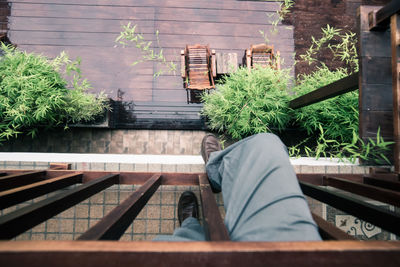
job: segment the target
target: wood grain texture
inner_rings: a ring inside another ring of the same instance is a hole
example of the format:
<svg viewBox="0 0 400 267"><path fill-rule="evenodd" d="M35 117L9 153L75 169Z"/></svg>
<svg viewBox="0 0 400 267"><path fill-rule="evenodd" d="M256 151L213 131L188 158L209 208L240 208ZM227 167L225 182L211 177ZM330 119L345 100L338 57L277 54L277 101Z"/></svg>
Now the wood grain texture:
<svg viewBox="0 0 400 267"><path fill-rule="evenodd" d="M332 176L324 176L324 185L333 187L347 191L355 194L386 203L399 207L400 207L400 193L391 190L379 188L374 186L347 180Z"/></svg>
<svg viewBox="0 0 400 267"><path fill-rule="evenodd" d="M341 79L337 81L325 86L315 90L307 94L294 99L289 102L289 107L293 109L297 109L306 106L340 95L358 89L359 83L359 73L354 73L347 77Z"/></svg>
<svg viewBox="0 0 400 267"><path fill-rule="evenodd" d="M373 11L377 11L381 7L373 6L361 6L358 13L358 26L359 40L358 44L360 59L360 75L359 102L360 113L359 114L359 134L362 140L368 140L368 138L375 138L379 129L382 136L386 141L393 140L393 99L391 91L392 85L391 56L389 47L390 41L390 35L386 32L371 32L369 29L368 14ZM394 157L389 156L391 160Z"/></svg>
<svg viewBox="0 0 400 267"><path fill-rule="evenodd" d="M11 189L17 187L22 186L33 183L43 180L45 175L46 175L46 171L29 171L25 172L12 174L8 174L10 175L0 177L0 191L3 191Z"/></svg>
<svg viewBox="0 0 400 267"><path fill-rule="evenodd" d="M94 1L28 0L12 0L8 37L20 48L29 52L41 53L52 58L56 56L62 51L66 51L72 58L82 57L82 75L92 83L94 92L104 91L113 99L138 104L142 102L151 103L155 108L160 103L171 103L169 111L161 111L156 115L144 112L137 117L136 110L127 109L115 115L115 127L149 129L206 129L205 120L198 114L188 114L185 110L187 97L180 74L179 59L181 50L187 45L198 43L207 44L218 52L237 53L240 59L245 49L252 43L261 43L263 39L258 30L268 31L275 29L267 15L274 15L280 3L268 2L244 2L228 0L216 1L208 0L204 1L182 0L144 1L108 0ZM122 29L121 25L129 23L138 25L137 29L147 41L152 41L151 49L157 52L162 48L167 60L177 63L177 69L175 75L156 62L146 62L131 66L134 61L142 58L142 52L132 45L124 48L116 44L115 40ZM288 67L293 63L293 30L290 26L278 24L279 35L271 35L270 40L281 53ZM163 74L154 80L153 74L161 69L165 70ZM155 36L159 31L159 46ZM189 104L200 106L202 104Z"/></svg>
<svg viewBox="0 0 400 267"><path fill-rule="evenodd" d="M10 239L43 222L57 214L75 205L85 199L97 193L114 184L118 183L118 174L112 174L97 179L51 197L9 213L0 217L0 239Z"/></svg>
<svg viewBox="0 0 400 267"><path fill-rule="evenodd" d="M0 193L0 210L11 206L34 198L57 190L81 182L82 178L82 173L73 172L75 173L63 175L55 178L49 179L42 181L19 187L1 192Z"/></svg>
<svg viewBox="0 0 400 267"><path fill-rule="evenodd" d="M202 174L198 176L199 180L201 200L204 222L204 227L206 234L207 240L214 241L225 241L230 240L229 235L218 208L216 201L206 174Z"/></svg>
<svg viewBox="0 0 400 267"><path fill-rule="evenodd" d="M156 174L147 180L145 184L138 189L119 205L110 212L102 219L78 238L78 240L119 240L126 230L143 208L148 201L150 199L161 183L161 174Z"/></svg>
<svg viewBox="0 0 400 267"><path fill-rule="evenodd" d="M384 229L396 234L400 234L400 230L398 226L400 223L400 214L380 208L354 197L349 196L338 192L334 192L331 190L313 185L305 182L300 182L301 189L305 195L325 203L350 214L356 217L371 223Z"/></svg>
<svg viewBox="0 0 400 267"><path fill-rule="evenodd" d="M399 41L400 37L400 16L397 14L393 14L390 20L391 38L391 48L392 60L391 64L392 70L392 81L393 103L393 115L394 139L395 143L394 148L394 162L395 172L400 173L400 109L400 45ZM400 9L400 2L397 1L397 9ZM385 17L383 14L382 16L384 19Z"/></svg>
<svg viewBox="0 0 400 267"><path fill-rule="evenodd" d="M297 266L301 267L318 266L400 266L400 244L397 240L393 242L373 241L363 242L353 241L305 242L155 242L141 241L137 242L83 241L54 241L36 242L33 247L31 242L15 241L17 242L0 242L0 265L5 266L58 266L63 267L80 265L81 266L101 266L105 264L111 264L115 266L129 266L133 263L137 266L158 266L167 264L171 266L255 266Z"/></svg>

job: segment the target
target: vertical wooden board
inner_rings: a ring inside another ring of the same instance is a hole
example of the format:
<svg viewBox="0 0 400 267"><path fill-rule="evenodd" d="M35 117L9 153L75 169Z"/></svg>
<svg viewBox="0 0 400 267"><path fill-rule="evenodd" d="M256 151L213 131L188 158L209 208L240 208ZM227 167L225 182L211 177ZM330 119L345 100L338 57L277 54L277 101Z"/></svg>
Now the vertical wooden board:
<svg viewBox="0 0 400 267"><path fill-rule="evenodd" d="M387 47L390 41L389 35L386 31L380 32L369 32L368 13L374 10L378 10L380 6L360 6L358 13L359 52L360 64L360 72L359 105L360 109L359 122L359 133L361 138L365 140L369 137L375 137L379 128L382 136L386 139L393 139L392 109L393 111L391 89L392 85L391 76L390 52Z"/></svg>
<svg viewBox="0 0 400 267"><path fill-rule="evenodd" d="M400 42L399 44L400 36L400 17L397 13L391 16L391 40L392 62L392 79L393 101L393 114L394 136L395 143L394 152L394 158L395 172L400 172L400 109L399 107L400 103L400 55Z"/></svg>

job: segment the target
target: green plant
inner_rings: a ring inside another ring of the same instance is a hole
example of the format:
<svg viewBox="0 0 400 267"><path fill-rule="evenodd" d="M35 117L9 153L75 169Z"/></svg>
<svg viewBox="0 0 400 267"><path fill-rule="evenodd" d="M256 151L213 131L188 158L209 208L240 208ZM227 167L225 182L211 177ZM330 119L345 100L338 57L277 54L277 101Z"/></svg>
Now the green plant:
<svg viewBox="0 0 400 267"><path fill-rule="evenodd" d="M258 67L249 71L245 68L241 68L223 79L223 84L216 90L210 94L203 94L204 107L201 114L208 116L209 122L209 127L212 129L225 132L234 138L242 138L252 134L263 132L279 131L285 128L290 119L288 104L287 86L289 79L288 71L283 70L275 70L271 68L266 68Z"/></svg>
<svg viewBox="0 0 400 267"><path fill-rule="evenodd" d="M352 139L352 133L358 131L358 92L354 91L301 108L297 110L293 113L297 123L302 128L306 130L309 135L318 134L320 127L322 127L327 137L342 142L350 142ZM347 71L344 69L337 69L334 71L329 70L324 64L315 71L308 75L302 75L298 77L297 83L293 89L295 94L293 98L306 94L328 84L347 76Z"/></svg>
<svg viewBox="0 0 400 267"><path fill-rule="evenodd" d="M299 55L300 59L306 62L310 65L314 63L318 66L322 63L317 59L318 53L326 53L330 52L334 60L337 59L343 62L345 62L351 72L357 72L359 69L358 57L356 43L357 45L357 39L356 34L350 31L344 32L343 30L334 28L327 24L326 28L322 28L322 35L320 39L316 39L313 35L311 38L312 42L311 46L307 50L305 54Z"/></svg>
<svg viewBox="0 0 400 267"><path fill-rule="evenodd" d="M325 157L336 158L343 162L347 161L354 164L358 158L363 160L372 162L379 165L391 163L384 153L390 152L390 146L395 142L385 142L380 134L380 130L379 128L375 140L369 138L364 142L354 130L352 134L352 140L349 142L339 142L336 140L326 138L322 127L319 127L320 133L315 146L312 147L304 145L309 139L308 138L291 147L288 147L289 155L292 157L300 157L302 153L309 157L314 157L318 160L321 156Z"/></svg>
<svg viewBox="0 0 400 267"><path fill-rule="evenodd" d="M165 69L170 73L176 74L177 66L173 61L167 61L159 42L159 32L157 29L156 34L157 45L160 52L156 52L152 47L153 41L146 41L141 33L136 32L137 25L131 25L131 22L126 25L122 25L123 30L120 34L115 41L124 46L128 46L128 42L134 44L136 48L140 50L142 55L142 59L135 61L130 65L134 66L142 62L149 61L157 62L159 65L165 67L152 75L155 77L157 77L164 73Z"/></svg>
<svg viewBox="0 0 400 267"><path fill-rule="evenodd" d="M26 132L34 137L39 126L51 127L62 124L75 123L81 121L90 121L103 112L104 108L107 107L105 96L101 94L99 98L86 92L90 87L89 82L81 77L79 66L80 61L71 61L65 53L61 53L61 55L53 60L49 60L44 56L20 51L13 47L2 44L1 48L4 54L0 59L0 140L16 136L22 132ZM68 82L63 78L62 74L71 76L71 86L75 89L67 89Z"/></svg>
<svg viewBox="0 0 400 267"><path fill-rule="evenodd" d="M268 17L268 21L272 26L272 27L269 31L270 34L275 35L278 33L278 24L283 21L286 16L290 13L290 9L294 6L295 2L292 0L275 0L275 2L279 2L279 7L276 11L275 13L271 14L266 13L267 17ZM262 30L258 30L263 37L266 44L270 42L268 35L268 33Z"/></svg>

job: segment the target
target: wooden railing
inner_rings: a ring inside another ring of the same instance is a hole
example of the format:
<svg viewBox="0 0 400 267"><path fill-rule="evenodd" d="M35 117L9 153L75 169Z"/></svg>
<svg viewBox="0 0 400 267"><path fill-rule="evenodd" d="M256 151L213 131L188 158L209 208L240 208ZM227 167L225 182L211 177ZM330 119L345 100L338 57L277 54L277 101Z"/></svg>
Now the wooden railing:
<svg viewBox="0 0 400 267"><path fill-rule="evenodd" d="M297 109L303 107L340 95L358 89L359 85L359 73L357 72L330 84L322 87L316 90L302 96L300 96L290 101L289 107L293 109Z"/></svg>
<svg viewBox="0 0 400 267"><path fill-rule="evenodd" d="M0 241L0 266L76 266L76 264L87 266L110 264L120 266L143 264L147 266L158 266L162 264L181 266L191 263L197 266L204 265L244 266L250 264L254 266L274 265L285 266L308 266L321 263L325 266L351 265L360 266L376 266L385 263L385 266L397 266L400 261L400 242L392 241L360 242L317 215L312 214L319 227L321 235L327 242L229 242L229 237L209 184L206 174L115 172L56 170L48 170L39 171L3 170L0 179L0 202L3 208L9 207L30 199L50 193L73 184L77 186L25 207L16 210L0 217L0 238L4 240L11 239L97 193L115 184L129 184L142 185L139 188L74 241ZM203 215L203 222L209 242L116 242L130 225L160 185L199 185ZM400 207L400 184L397 176L392 173L373 173L369 175L343 174L297 174L298 178L304 194L337 208L400 236L400 215L392 211L374 206L349 195L326 189L326 185Z"/></svg>
<svg viewBox="0 0 400 267"><path fill-rule="evenodd" d="M228 233L223 222L209 184L206 174L170 173L106 172L59 170L28 171L14 170L0 171L0 205L2 209L74 184L78 186L0 217L0 238L4 240L0 242L0 266L101 266L105 265L126 266L158 266L162 265L179 266L193 265L198 266L314 266L400 266L400 241L374 241L360 242L314 213L313 218L317 222L321 235L327 242L230 242ZM395 173L372 171L367 175L345 174L297 174L304 194L400 236L400 216L398 212L379 207L360 199L362 197L386 203L398 209L400 205L400 187L398 165ZM160 185L196 185L200 187L203 216L208 242L126 242L116 241L136 217ZM133 184L142 186L124 201L74 241L6 241L41 223L85 199L115 184ZM397 153L395 162L399 163L399 119L398 115L399 65L399 19L397 12L387 11L393 9L400 10L399 1L394 1L374 15L370 15L382 29L391 16L393 68L394 118ZM352 75L291 102L292 108L298 108L356 89L356 75ZM331 187L342 190L330 190Z"/></svg>

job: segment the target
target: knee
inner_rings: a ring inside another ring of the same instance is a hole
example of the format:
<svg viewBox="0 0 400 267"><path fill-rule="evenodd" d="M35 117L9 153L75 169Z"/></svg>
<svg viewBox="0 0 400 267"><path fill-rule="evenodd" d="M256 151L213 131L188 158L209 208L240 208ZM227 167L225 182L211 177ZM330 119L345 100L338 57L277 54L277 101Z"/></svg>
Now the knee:
<svg viewBox="0 0 400 267"><path fill-rule="evenodd" d="M286 147L282 142L280 138L276 135L271 133L261 133L254 135L251 141L253 144L253 149L254 147L256 153L261 153L258 155L272 155L277 156L281 154L283 156L287 156L287 151Z"/></svg>

